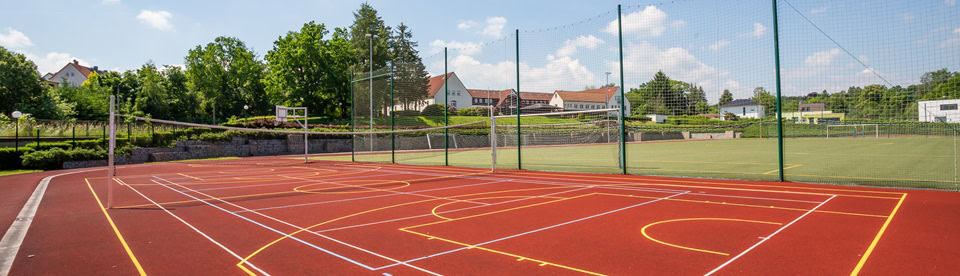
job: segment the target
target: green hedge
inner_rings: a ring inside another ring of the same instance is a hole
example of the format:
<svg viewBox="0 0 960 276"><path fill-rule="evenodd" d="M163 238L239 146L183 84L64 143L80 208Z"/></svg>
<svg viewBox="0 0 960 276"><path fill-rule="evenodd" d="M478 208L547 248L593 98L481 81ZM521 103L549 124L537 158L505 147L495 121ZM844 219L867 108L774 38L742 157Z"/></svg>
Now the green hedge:
<svg viewBox="0 0 960 276"><path fill-rule="evenodd" d="M69 161L98 160L102 160L107 158L107 152L100 150L78 148L66 150L59 148L52 148L48 150L30 152L21 156L21 163L24 168L37 169L59 169L63 167L63 163Z"/></svg>
<svg viewBox="0 0 960 276"><path fill-rule="evenodd" d="M21 161L21 156L25 154L33 151L33 149L29 147L20 147L19 150L15 150L15 148L0 148L0 170L18 169L22 168Z"/></svg>
<svg viewBox="0 0 960 276"><path fill-rule="evenodd" d="M423 116L443 116L444 114L444 110L445 106L442 104L432 104L427 106L421 112L422 117Z"/></svg>
<svg viewBox="0 0 960 276"><path fill-rule="evenodd" d="M461 116L489 116L489 109L484 107L468 107L470 108L466 108L458 110L457 109L456 115Z"/></svg>

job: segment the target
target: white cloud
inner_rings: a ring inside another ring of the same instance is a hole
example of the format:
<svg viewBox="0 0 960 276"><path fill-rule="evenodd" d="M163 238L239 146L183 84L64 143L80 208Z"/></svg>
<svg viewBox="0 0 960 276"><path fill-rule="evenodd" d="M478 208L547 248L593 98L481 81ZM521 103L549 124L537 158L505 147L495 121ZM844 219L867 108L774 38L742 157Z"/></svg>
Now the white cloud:
<svg viewBox="0 0 960 276"><path fill-rule="evenodd" d="M766 29L766 28L763 24L759 23L754 23L753 26L753 30L752 35L757 37L761 36L765 33Z"/></svg>
<svg viewBox="0 0 960 276"><path fill-rule="evenodd" d="M11 48L19 48L23 47L32 46L33 44L29 37L21 32L9 27L8 26L6 34L0 33L0 46Z"/></svg>
<svg viewBox="0 0 960 276"><path fill-rule="evenodd" d="M137 17L140 22L158 30L165 31L171 30L174 26L169 22L172 15L170 12L162 10L156 11L145 10L141 10Z"/></svg>
<svg viewBox="0 0 960 276"><path fill-rule="evenodd" d="M471 29L478 25L478 23L474 21L470 20L464 20L466 21L461 21L457 26L458 29L462 30L466 30Z"/></svg>
<svg viewBox="0 0 960 276"><path fill-rule="evenodd" d="M627 87L634 86L647 81L658 71L662 71L673 79L696 84L709 91L715 91L719 88L716 82L717 78L727 76L728 72L722 71L703 63L686 49L676 47L661 49L647 42L631 43L624 48L624 71L630 73L626 83ZM609 66L611 72L619 72L619 63L610 61ZM736 82L727 81L727 86Z"/></svg>
<svg viewBox="0 0 960 276"><path fill-rule="evenodd" d="M949 6L951 6L951 7L956 5L957 1L958 0L945 0L944 3Z"/></svg>
<svg viewBox="0 0 960 276"><path fill-rule="evenodd" d="M447 47L449 51L455 51L459 54L471 56L479 53L482 51L482 47L479 43L469 42L448 41L440 40L435 40L430 44L432 48L429 54L434 54L442 52L443 48Z"/></svg>
<svg viewBox="0 0 960 276"><path fill-rule="evenodd" d="M595 49L601 44L605 42L604 41L592 35L584 36L581 35L574 39L566 41L563 46L556 51L556 56L562 57L566 57L571 56L576 53L578 48Z"/></svg>
<svg viewBox="0 0 960 276"><path fill-rule="evenodd" d="M832 64L834 58L841 54L841 50L837 48L832 49L823 51L815 52L810 55L806 57L804 61L807 66L827 66Z"/></svg>
<svg viewBox="0 0 960 276"><path fill-rule="evenodd" d="M76 59L81 65L90 66L90 64L81 59L74 56L68 53L50 52L43 56L37 56L31 53L21 52L28 59L32 61L37 65L37 69L41 74L54 73L60 70L64 66Z"/></svg>
<svg viewBox="0 0 960 276"><path fill-rule="evenodd" d="M726 89L734 91L739 90L741 86L740 87L740 83L734 80L727 80L723 85L723 89Z"/></svg>
<svg viewBox="0 0 960 276"><path fill-rule="evenodd" d="M654 6L646 6L643 10L625 15L622 19L623 23L623 34L636 34L655 37L661 35L665 30L665 24L668 17L666 13ZM615 20L610 22L604 30L606 32L614 35L618 35L618 22ZM686 23L680 23L681 25Z"/></svg>
<svg viewBox="0 0 960 276"><path fill-rule="evenodd" d="M822 7L818 8L815 8L811 9L810 14L815 14L813 15L820 13L826 12L828 9L828 7Z"/></svg>
<svg viewBox="0 0 960 276"><path fill-rule="evenodd" d="M491 37L496 38L500 38L503 34L503 30L507 22L507 19L503 17L491 17L486 19L485 23L485 27L482 29L481 34Z"/></svg>
<svg viewBox="0 0 960 276"><path fill-rule="evenodd" d="M709 44L709 49L716 51L730 44L730 42L729 41L725 39L722 39L718 41L710 45Z"/></svg>

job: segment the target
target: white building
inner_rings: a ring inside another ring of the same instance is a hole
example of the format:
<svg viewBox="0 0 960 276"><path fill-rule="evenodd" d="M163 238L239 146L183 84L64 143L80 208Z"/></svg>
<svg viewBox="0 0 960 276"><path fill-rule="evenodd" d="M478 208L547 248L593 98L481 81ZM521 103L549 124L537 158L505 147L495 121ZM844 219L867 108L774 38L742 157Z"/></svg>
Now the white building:
<svg viewBox="0 0 960 276"><path fill-rule="evenodd" d="M444 79L444 75L433 76L429 80L428 96L426 101L428 105L431 104L444 104L445 86L448 86L446 93L449 93L449 100L448 105L457 109L467 108L472 106L473 99L465 86L459 78L454 72L447 73L446 85Z"/></svg>
<svg viewBox="0 0 960 276"><path fill-rule="evenodd" d="M740 118L763 118L765 113L764 106L749 99L738 99L733 101L726 104L720 106L721 119L725 118L721 115L728 113L731 113L735 115Z"/></svg>
<svg viewBox="0 0 960 276"><path fill-rule="evenodd" d="M920 101L918 103L918 109L919 121L924 122L937 122L960 123L960 110L958 110L958 106L960 106L960 99L951 99L947 100Z"/></svg>
<svg viewBox="0 0 960 276"><path fill-rule="evenodd" d="M91 68L80 65L77 60L73 60L72 62L67 64L56 73L48 73L44 75L44 79L53 84L59 85L64 83L79 87L83 82L87 80L90 74L94 72L99 72L97 65Z"/></svg>
<svg viewBox="0 0 960 276"><path fill-rule="evenodd" d="M554 92L549 104L569 111L614 108L620 108L620 87L604 87L606 88L593 89L581 91L566 91L558 90ZM624 105L625 111L625 115L630 116L630 102L624 98L626 102Z"/></svg>

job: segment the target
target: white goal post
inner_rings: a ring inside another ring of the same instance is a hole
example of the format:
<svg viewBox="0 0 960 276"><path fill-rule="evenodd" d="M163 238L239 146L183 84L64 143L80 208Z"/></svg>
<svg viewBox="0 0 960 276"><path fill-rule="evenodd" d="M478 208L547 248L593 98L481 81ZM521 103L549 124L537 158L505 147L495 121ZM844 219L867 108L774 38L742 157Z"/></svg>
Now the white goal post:
<svg viewBox="0 0 960 276"><path fill-rule="evenodd" d="M826 125L826 138L831 138L831 128L834 132L834 137L849 136L851 135L850 129L852 129L852 137L863 137L872 136L875 138L879 138L879 124L839 124L835 125ZM843 131L843 129L847 129L847 131Z"/></svg>

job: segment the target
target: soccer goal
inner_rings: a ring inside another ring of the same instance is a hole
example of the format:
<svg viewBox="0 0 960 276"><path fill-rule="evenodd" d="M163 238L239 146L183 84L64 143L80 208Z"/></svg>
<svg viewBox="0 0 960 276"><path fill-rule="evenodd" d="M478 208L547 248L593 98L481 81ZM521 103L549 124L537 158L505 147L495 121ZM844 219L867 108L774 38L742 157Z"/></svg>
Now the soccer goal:
<svg viewBox="0 0 960 276"><path fill-rule="evenodd" d="M868 137L879 138L879 124L840 124L836 125L826 125L826 138L849 137L857 138L860 137Z"/></svg>
<svg viewBox="0 0 960 276"><path fill-rule="evenodd" d="M443 149L444 147L443 133L427 133L426 137L427 143L429 149ZM447 138L449 148L459 148L457 143L458 139L457 138L457 134L451 133L447 133Z"/></svg>

